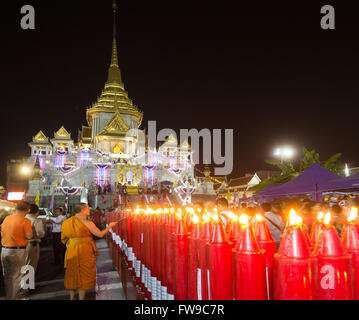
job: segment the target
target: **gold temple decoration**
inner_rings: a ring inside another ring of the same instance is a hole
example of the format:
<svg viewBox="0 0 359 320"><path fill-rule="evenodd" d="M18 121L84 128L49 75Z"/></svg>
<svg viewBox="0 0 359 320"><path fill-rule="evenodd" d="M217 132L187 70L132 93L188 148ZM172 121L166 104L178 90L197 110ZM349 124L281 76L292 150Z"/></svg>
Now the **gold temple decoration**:
<svg viewBox="0 0 359 320"><path fill-rule="evenodd" d="M114 114L112 117L107 123L104 128L98 135L100 136L105 135L105 136L122 135L126 134L126 133L130 128L123 118L122 117L118 109L116 109Z"/></svg>
<svg viewBox="0 0 359 320"><path fill-rule="evenodd" d="M66 138L71 136L71 135L64 127L63 125L58 131L54 133L55 137L64 137Z"/></svg>
<svg viewBox="0 0 359 320"><path fill-rule="evenodd" d="M132 100L128 96L128 94L124 87L122 80L118 62L117 46L116 41L116 12L117 8L116 1L113 1L113 38L112 51L110 65L108 72L108 78L102 91L96 102L95 102L86 110L86 115L89 126L92 126L92 119L93 115L101 112L112 113L117 109L123 114L129 114L137 123L139 127L142 121L143 114L137 106L133 104ZM118 105L115 105L115 100L118 100Z"/></svg>
<svg viewBox="0 0 359 320"><path fill-rule="evenodd" d="M176 143L177 145L177 139L171 134L166 140L166 142L172 143Z"/></svg>
<svg viewBox="0 0 359 320"><path fill-rule="evenodd" d="M40 166L39 165L38 160L37 158L33 169L33 175L31 179L31 180L35 180L40 181L42 178L40 170Z"/></svg>
<svg viewBox="0 0 359 320"><path fill-rule="evenodd" d="M182 149L183 148L189 149L190 147L190 146L187 140L185 140L181 145Z"/></svg>
<svg viewBox="0 0 359 320"><path fill-rule="evenodd" d="M122 165L117 165L117 181L123 185L127 184L126 183L126 172L128 171L132 171L133 173L132 186L137 186L142 180L142 166L140 165L133 165L126 163L128 164Z"/></svg>
<svg viewBox="0 0 359 320"><path fill-rule="evenodd" d="M28 143L28 146L32 147L33 146L40 146L42 147L51 146L51 143L49 142L49 138L45 136L45 135L41 130L34 136L32 137L33 141Z"/></svg>
<svg viewBox="0 0 359 320"><path fill-rule="evenodd" d="M118 143L114 148L113 151L113 153L118 154L122 152L122 150L120 146L119 145Z"/></svg>
<svg viewBox="0 0 359 320"><path fill-rule="evenodd" d="M204 173L203 171L205 178L204 176L204 181L209 182L211 181L210 173L211 173L210 169L208 165L205 165Z"/></svg>
<svg viewBox="0 0 359 320"><path fill-rule="evenodd" d="M48 141L49 138L45 136L45 135L41 130L33 137L33 141Z"/></svg>

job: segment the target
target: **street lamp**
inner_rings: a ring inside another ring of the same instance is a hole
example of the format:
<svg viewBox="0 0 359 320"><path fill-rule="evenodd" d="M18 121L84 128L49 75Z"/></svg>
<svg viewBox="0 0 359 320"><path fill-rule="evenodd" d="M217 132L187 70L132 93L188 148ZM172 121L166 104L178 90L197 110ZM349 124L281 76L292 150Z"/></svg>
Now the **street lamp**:
<svg viewBox="0 0 359 320"><path fill-rule="evenodd" d="M21 167L21 173L25 175L28 175L30 172L30 168L29 167L24 165L24 166Z"/></svg>
<svg viewBox="0 0 359 320"><path fill-rule="evenodd" d="M286 147L282 148L278 148L274 151L273 155L279 157L281 162L282 164L284 159L288 159L292 157L293 157L294 153L294 149L293 149L289 147Z"/></svg>

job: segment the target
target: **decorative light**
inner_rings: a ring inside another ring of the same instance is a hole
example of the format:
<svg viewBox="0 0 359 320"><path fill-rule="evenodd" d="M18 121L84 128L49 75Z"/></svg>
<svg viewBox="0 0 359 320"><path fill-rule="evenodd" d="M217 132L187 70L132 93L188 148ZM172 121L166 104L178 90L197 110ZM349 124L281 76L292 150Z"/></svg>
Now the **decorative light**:
<svg viewBox="0 0 359 320"><path fill-rule="evenodd" d="M261 214L256 214L256 216L255 217L257 222L263 222L263 218Z"/></svg>

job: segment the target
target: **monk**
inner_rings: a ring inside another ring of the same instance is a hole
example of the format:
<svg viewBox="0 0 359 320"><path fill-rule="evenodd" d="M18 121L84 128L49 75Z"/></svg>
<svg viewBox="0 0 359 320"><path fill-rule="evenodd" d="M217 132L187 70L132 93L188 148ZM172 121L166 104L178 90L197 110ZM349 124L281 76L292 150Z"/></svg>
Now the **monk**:
<svg viewBox="0 0 359 320"><path fill-rule="evenodd" d="M92 235L101 238L112 228L118 223L113 221L105 230L100 231L93 222L87 219L90 213L89 209L87 204L80 203L75 206L75 215L63 222L62 229L61 240L67 247L64 264L64 268L66 268L64 283L65 288L70 291L70 299L74 300L76 292L78 289L79 296L79 300L85 300L86 291L95 287L96 283L96 270L95 255L99 255Z"/></svg>

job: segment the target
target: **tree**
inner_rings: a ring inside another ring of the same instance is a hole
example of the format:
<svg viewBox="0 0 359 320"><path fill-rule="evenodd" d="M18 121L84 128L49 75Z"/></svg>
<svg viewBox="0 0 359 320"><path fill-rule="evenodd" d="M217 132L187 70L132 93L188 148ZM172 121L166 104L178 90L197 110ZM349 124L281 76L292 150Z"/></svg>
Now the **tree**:
<svg viewBox="0 0 359 320"><path fill-rule="evenodd" d="M343 169L343 165L337 162L340 157L341 157L342 153L337 153L331 156L328 160L321 162L319 158L319 154L314 150L309 151L304 147L302 148L303 156L300 160L299 170L295 169L293 164L290 160L286 160L283 164L279 161L275 160L265 160L265 162L271 165L278 167L280 170L280 174L271 177L267 179L262 180L261 182L250 189L256 193L260 192L262 190L267 187L269 183L276 185L280 185L287 182L291 180L300 174L312 165L316 163L320 165L330 171L337 174L341 173Z"/></svg>

